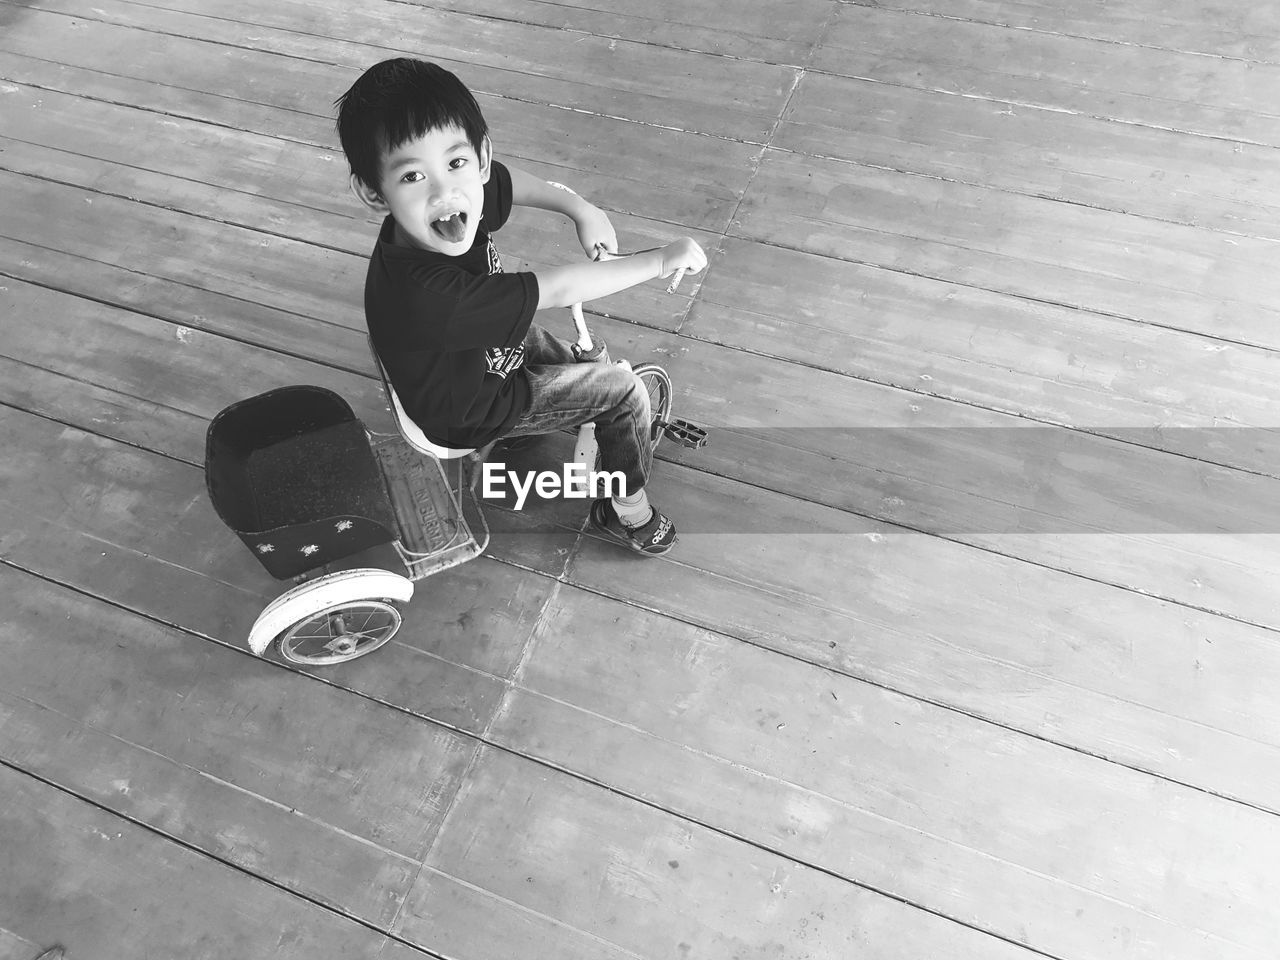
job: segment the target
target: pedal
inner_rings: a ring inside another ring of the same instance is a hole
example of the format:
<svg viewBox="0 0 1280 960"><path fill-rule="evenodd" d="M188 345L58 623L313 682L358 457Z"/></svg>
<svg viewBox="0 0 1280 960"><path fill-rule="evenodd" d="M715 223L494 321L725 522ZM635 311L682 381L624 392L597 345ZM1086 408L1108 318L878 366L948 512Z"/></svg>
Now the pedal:
<svg viewBox="0 0 1280 960"><path fill-rule="evenodd" d="M707 430L686 420L677 418L670 421L662 423L662 431L665 437L686 447L697 449L707 445Z"/></svg>

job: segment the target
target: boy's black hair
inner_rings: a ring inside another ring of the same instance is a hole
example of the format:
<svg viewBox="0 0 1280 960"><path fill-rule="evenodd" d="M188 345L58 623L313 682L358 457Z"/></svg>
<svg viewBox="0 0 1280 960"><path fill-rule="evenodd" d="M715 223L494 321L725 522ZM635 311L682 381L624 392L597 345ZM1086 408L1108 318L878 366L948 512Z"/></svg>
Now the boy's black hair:
<svg viewBox="0 0 1280 960"><path fill-rule="evenodd" d="M487 125L474 97L455 74L433 63L411 58L396 58L383 61L369 68L335 103L338 107L337 128L342 147L353 174L367 186L380 191L379 173L383 156L406 142L436 129L452 126L461 127L478 155L487 134Z"/></svg>

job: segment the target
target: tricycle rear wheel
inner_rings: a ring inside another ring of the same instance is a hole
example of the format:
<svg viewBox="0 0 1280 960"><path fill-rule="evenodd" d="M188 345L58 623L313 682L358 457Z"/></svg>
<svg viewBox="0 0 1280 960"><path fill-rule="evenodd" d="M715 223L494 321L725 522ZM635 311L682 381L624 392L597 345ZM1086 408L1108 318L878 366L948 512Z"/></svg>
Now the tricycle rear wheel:
<svg viewBox="0 0 1280 960"><path fill-rule="evenodd" d="M402 620L399 610L391 603L380 600L355 600L334 605L293 624L279 637L279 649L285 660L302 665L323 666L347 662L372 652L388 642L400 627Z"/></svg>

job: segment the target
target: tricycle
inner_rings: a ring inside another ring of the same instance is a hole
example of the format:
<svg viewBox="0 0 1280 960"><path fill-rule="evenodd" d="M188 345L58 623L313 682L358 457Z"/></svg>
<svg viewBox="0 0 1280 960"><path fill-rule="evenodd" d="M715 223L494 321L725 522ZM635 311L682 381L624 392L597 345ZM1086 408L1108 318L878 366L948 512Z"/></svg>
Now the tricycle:
<svg viewBox="0 0 1280 960"><path fill-rule="evenodd" d="M263 609L250 630L247 644L256 655L264 655L275 640L285 661L313 667L343 663L372 652L391 640L403 621L398 606L411 601L415 582L475 558L485 551L491 535L474 486L491 445L477 450L446 448L430 441L405 412L375 351L374 360L398 434L371 433L341 396L320 386L300 385L277 388L230 405L214 416L207 433L205 468L209 497L217 513L274 577L297 582ZM655 448L664 436L692 448L705 444L706 430L672 416L672 385L665 369L645 362L632 368L648 392L652 416L651 441ZM373 566L323 572L350 557L390 543L404 573ZM579 303L572 307L579 355L589 356L595 349ZM582 427L574 457L594 466L590 424ZM460 471L446 471L446 463L460 465Z"/></svg>

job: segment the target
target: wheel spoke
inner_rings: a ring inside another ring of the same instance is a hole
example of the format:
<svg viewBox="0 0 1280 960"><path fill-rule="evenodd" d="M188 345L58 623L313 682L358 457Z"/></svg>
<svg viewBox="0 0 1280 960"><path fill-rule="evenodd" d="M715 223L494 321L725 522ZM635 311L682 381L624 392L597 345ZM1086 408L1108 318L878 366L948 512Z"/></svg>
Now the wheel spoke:
<svg viewBox="0 0 1280 960"><path fill-rule="evenodd" d="M400 626L401 616L394 606L384 602L370 600L345 604L317 613L307 620L297 623L280 638L281 654L290 661L310 665L323 665L340 663L372 651L387 642Z"/></svg>
<svg viewBox="0 0 1280 960"><path fill-rule="evenodd" d="M661 368L651 364L641 364L635 368L635 374L643 381L649 400L651 416L650 436L652 449L656 449L663 436L663 425L671 418L672 394L669 376Z"/></svg>

